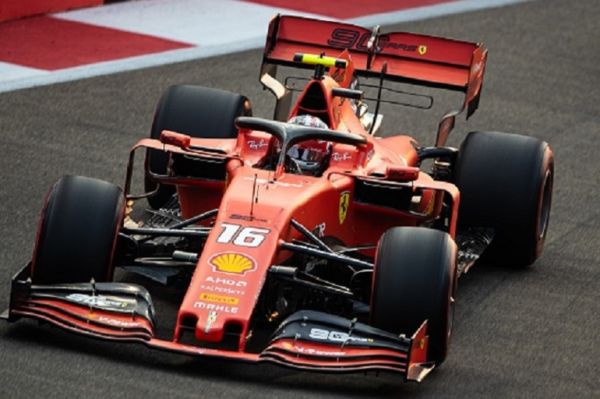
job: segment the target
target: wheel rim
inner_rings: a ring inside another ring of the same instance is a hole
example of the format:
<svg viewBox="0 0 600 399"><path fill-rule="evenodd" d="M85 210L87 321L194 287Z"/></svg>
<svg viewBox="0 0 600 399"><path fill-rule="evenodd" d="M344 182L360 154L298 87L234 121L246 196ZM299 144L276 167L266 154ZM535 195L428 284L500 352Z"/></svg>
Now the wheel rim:
<svg viewBox="0 0 600 399"><path fill-rule="evenodd" d="M455 309L455 301L454 296L450 296L449 301L448 317L447 336L447 342L449 342L451 337L453 328L453 324Z"/></svg>
<svg viewBox="0 0 600 399"><path fill-rule="evenodd" d="M540 240L544 238L546 234L549 222L551 204L552 186L553 183L552 178L552 174L550 170L547 170L543 185L541 204L541 209L539 222L538 227L539 234L538 239Z"/></svg>

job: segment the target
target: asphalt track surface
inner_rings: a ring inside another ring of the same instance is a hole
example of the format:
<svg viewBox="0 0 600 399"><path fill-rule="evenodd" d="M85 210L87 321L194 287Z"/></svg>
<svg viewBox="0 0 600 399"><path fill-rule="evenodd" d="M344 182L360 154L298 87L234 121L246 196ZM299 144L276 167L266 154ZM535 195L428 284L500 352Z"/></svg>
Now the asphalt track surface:
<svg viewBox="0 0 600 399"><path fill-rule="evenodd" d="M542 1L394 26L393 28L486 42L490 52L481 108L468 124L459 123L454 139L458 143L466 130L491 129L532 134L551 143L557 160L552 218L544 254L534 267L522 272L500 267L477 267L459 281L458 302L453 342L448 361L421 384L404 384L388 378L358 375L319 375L266 366L256 366L194 358L154 351L139 345L119 345L83 338L25 321L0 325L0 398L35 398L91 397L246 398L387 397L450 398L479 397L599 398L600 310L600 211L596 203L600 195L600 115L600 41L597 29L600 18L600 1ZM242 92L252 97L256 115L269 116L273 100L256 84L260 51L250 52L2 94L0 98L0 307L7 308L10 276L30 257L39 210L47 187L62 174L83 174L122 183L128 148L149 131L153 109L162 91L172 83L194 83ZM387 127L411 127L417 122L400 111L386 113ZM432 143L433 134L419 136L424 143Z"/></svg>

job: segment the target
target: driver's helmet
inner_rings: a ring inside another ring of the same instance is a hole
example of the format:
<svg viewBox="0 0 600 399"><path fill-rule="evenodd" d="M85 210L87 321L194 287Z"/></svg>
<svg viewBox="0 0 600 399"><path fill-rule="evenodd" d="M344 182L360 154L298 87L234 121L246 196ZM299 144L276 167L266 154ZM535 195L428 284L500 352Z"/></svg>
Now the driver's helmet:
<svg viewBox="0 0 600 399"><path fill-rule="evenodd" d="M301 115L298 115L291 118L287 123L319 128L328 129L327 124L317 117L312 115L305 114Z"/></svg>
<svg viewBox="0 0 600 399"><path fill-rule="evenodd" d="M309 140L293 146L289 149L287 154L295 163L302 173L312 175L316 175L322 172L324 164L331 150L331 144L325 141ZM310 115L298 115L290 119L287 123L324 129L328 129L327 124L317 117Z"/></svg>

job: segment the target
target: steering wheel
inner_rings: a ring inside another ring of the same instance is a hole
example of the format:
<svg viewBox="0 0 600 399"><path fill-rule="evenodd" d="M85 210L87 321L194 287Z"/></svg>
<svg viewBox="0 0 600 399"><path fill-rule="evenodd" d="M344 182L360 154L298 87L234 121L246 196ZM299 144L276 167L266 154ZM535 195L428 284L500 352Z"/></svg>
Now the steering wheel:
<svg viewBox="0 0 600 399"><path fill-rule="evenodd" d="M290 173L304 174L304 172L297 161L292 157L290 155L286 154L284 168L285 172Z"/></svg>

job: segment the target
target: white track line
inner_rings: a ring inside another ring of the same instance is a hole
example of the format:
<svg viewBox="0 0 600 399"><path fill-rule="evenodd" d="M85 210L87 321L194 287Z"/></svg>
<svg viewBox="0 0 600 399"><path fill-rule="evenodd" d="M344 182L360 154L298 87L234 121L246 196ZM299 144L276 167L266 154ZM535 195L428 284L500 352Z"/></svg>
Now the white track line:
<svg viewBox="0 0 600 399"><path fill-rule="evenodd" d="M159 37L165 39L203 46L218 45L251 38L265 37L267 24L275 14L280 13L309 16L310 14L235 0L179 0L175 1L155 0L136 1L128 2L101 7L56 14L54 16L62 19Z"/></svg>
<svg viewBox="0 0 600 399"><path fill-rule="evenodd" d="M429 6L420 7L402 11L391 12L376 14L355 18L347 21L354 24L367 27L371 27L377 25L383 26L412 21L429 19L442 16L468 12L492 8L496 8L523 2L532 1L530 0L462 0L452 2Z"/></svg>
<svg viewBox="0 0 600 399"><path fill-rule="evenodd" d="M46 74L50 73L44 70L43 70L2 62L0 60L0 77L4 80L16 80L27 79L32 77ZM1 82L0 85L1 88Z"/></svg>
<svg viewBox="0 0 600 399"><path fill-rule="evenodd" d="M16 70L10 80L4 79L0 83L0 93L15 90L70 81L92 77L162 65L217 56L262 47L265 39L267 24L271 17L278 12L300 15L309 15L287 10L250 4L251 9L246 7L247 3L229 0L211 1L212 8L206 8L207 0L180 0L176 2L164 2L164 0L147 0L113 4L104 7L58 14L60 18L156 36L200 45L202 46L105 62L48 72L24 68L20 71ZM350 19L349 22L365 26L386 25L432 18L440 16L509 5L530 0L462 0L454 2ZM182 19L170 14L175 11L168 11L179 3L187 7L183 8L188 16ZM243 13L232 15L232 10L242 4ZM0 76L2 76L2 66L0 62ZM130 21L144 21L137 24Z"/></svg>

